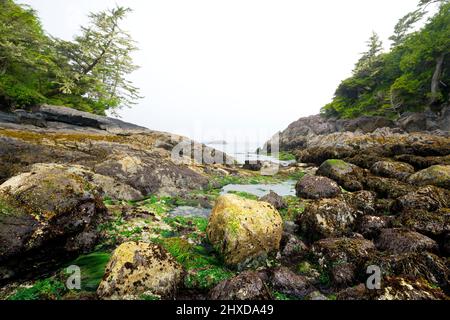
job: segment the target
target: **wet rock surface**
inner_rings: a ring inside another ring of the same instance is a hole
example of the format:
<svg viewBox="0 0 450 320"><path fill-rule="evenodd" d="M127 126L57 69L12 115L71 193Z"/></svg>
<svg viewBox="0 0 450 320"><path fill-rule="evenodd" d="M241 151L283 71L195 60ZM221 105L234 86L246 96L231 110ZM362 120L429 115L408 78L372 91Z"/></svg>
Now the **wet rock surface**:
<svg viewBox="0 0 450 320"><path fill-rule="evenodd" d="M315 176L306 176L297 183L296 188L296 192L298 197L309 199L334 198L342 192L336 182L330 179L325 177Z"/></svg>

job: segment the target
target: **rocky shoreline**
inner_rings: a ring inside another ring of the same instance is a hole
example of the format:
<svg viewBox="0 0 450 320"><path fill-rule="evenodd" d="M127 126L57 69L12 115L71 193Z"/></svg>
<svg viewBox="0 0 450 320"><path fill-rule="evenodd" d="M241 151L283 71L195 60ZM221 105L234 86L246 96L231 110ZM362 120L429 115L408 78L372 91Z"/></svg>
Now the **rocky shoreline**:
<svg viewBox="0 0 450 320"><path fill-rule="evenodd" d="M228 299L384 300L447 299L450 293L450 140L448 107L440 115L420 114L405 115L396 122L378 117L349 120L327 119L317 116L301 119L280 134L281 149L296 155L297 163L281 169L275 176L263 176L249 167L218 163L204 164L195 162L192 154L184 154L184 163L175 163L171 158L171 150L180 142L192 144L197 150L228 162L227 155L182 137L153 131L116 120L59 107L43 106L30 112L0 113L0 297L6 299ZM227 184L277 183L296 179L296 196L281 197L273 192L262 198L244 192L222 195L220 189ZM65 269L69 264L81 268L81 289L67 289ZM169 216L173 209L187 206L212 209L211 216ZM379 286L370 289L367 282L373 270L380 271Z"/></svg>

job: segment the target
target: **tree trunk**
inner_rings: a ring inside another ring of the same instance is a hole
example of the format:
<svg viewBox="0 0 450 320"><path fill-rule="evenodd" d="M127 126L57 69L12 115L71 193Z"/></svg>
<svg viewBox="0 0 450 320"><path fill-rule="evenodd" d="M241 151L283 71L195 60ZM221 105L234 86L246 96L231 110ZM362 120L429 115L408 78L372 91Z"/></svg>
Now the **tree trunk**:
<svg viewBox="0 0 450 320"><path fill-rule="evenodd" d="M444 61L446 54L447 53L442 53L436 60L436 67L432 78L431 89L431 98L430 105L432 105L437 102L439 95L440 91L439 86L440 88L440 83L443 70Z"/></svg>

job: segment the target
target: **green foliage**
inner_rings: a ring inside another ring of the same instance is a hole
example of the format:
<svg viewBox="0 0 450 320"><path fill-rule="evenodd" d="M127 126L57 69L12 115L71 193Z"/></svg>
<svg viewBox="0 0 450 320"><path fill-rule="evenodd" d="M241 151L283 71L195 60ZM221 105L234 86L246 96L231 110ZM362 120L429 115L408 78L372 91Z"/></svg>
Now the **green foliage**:
<svg viewBox="0 0 450 320"><path fill-rule="evenodd" d="M395 117L404 112L409 111L417 112L436 105L441 106L449 99L450 89L450 40L450 3L446 1L424 1L424 5L402 18L398 23L391 38L393 42L391 50L385 54L380 51L381 45L376 35L372 35L368 43L368 49L357 64L352 76L341 83L337 89L333 101L322 108L322 113L327 116L346 118L352 118L364 115L379 115L391 117ZM432 16L421 30L409 33L413 26L425 16L425 6L431 2L441 3L438 12ZM439 69L438 59L443 60L443 67Z"/></svg>
<svg viewBox="0 0 450 320"><path fill-rule="evenodd" d="M227 193L233 194L246 199L253 200L258 200L259 198L259 197L253 194L245 192L239 191L230 191Z"/></svg>
<svg viewBox="0 0 450 320"><path fill-rule="evenodd" d="M9 297L8 296L8 300L59 300L66 293L66 289L64 284L58 280L51 278L47 278L49 279L40 280L35 283L32 287L28 288L22 288L18 289L16 293Z"/></svg>
<svg viewBox="0 0 450 320"><path fill-rule="evenodd" d="M282 161L292 161L296 160L296 156L288 152L282 151L279 154L279 160Z"/></svg>
<svg viewBox="0 0 450 320"><path fill-rule="evenodd" d="M279 211L284 221L295 221L299 215L303 213L305 209L305 205L298 197L292 196L288 196L283 198L287 205L287 208L280 209Z"/></svg>
<svg viewBox="0 0 450 320"><path fill-rule="evenodd" d="M0 5L0 105L9 109L24 108L43 103L62 105L93 113L104 114L106 110L130 105L139 97L137 88L133 87L125 77L137 68L132 62L130 55L136 48L130 36L120 28L120 23L131 10L120 7L112 10L90 15L90 25L82 28L81 34L72 41L63 41L46 35L36 14L29 6L17 4L12 0L1 0Z"/></svg>
<svg viewBox="0 0 450 320"><path fill-rule="evenodd" d="M104 275L106 266L111 256L110 253L99 252L95 252L90 254L80 256L76 260L68 265L75 265L80 267L81 273L81 289L85 291L96 291Z"/></svg>
<svg viewBox="0 0 450 320"><path fill-rule="evenodd" d="M188 288L194 288L204 290L210 289L222 281L230 278L234 276L234 272L230 271L223 267L216 266L212 266L212 267L208 269L191 272L186 276L185 281L185 286Z"/></svg>

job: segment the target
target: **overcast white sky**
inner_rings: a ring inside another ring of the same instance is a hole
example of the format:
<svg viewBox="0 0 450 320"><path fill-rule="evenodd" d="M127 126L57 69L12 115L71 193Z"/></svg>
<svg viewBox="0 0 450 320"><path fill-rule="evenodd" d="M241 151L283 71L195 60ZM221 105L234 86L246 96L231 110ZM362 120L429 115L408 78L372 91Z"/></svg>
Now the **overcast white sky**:
<svg viewBox="0 0 450 320"><path fill-rule="evenodd" d="M282 0L157 0L21 0L37 10L47 32L60 38L69 39L78 32L80 24L86 24L88 12L114 7L115 3L134 9L124 26L139 43L140 51L134 56L141 67L131 78L145 97L136 107L120 111L121 119L154 129L186 135L198 140L243 138L264 140L300 117L318 113L321 107L330 101L339 82L349 75L361 52L365 51L365 42L373 30L379 33L385 44L399 18L416 7L418 0L298 0L294 1Z"/></svg>

